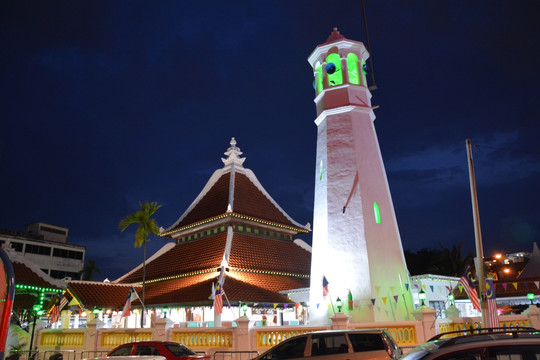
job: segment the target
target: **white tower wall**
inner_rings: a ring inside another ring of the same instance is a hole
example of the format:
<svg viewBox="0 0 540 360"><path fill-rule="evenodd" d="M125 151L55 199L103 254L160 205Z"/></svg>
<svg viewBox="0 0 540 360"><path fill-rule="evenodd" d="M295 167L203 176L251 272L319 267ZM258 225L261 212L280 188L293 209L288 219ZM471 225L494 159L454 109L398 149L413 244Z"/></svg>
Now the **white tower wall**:
<svg viewBox="0 0 540 360"><path fill-rule="evenodd" d="M408 277L398 228L385 171L373 122L375 118L370 100L371 95L364 81L361 85L348 84L346 54L353 52L365 60L368 56L363 44L344 39L338 32L337 41L330 41L318 47L309 59L313 67L318 62L325 66L325 59L328 53L339 53L342 60L344 84L331 87L324 72L324 88L316 98L318 116L315 122L318 127L311 282L310 307L310 323L327 323L329 318L337 309L337 297L343 302L342 310L352 316L352 321L359 322L406 320L413 309ZM322 287L323 275L329 281L329 295L324 299ZM380 216L376 214L375 203L377 204ZM350 295L353 301L349 305Z"/></svg>

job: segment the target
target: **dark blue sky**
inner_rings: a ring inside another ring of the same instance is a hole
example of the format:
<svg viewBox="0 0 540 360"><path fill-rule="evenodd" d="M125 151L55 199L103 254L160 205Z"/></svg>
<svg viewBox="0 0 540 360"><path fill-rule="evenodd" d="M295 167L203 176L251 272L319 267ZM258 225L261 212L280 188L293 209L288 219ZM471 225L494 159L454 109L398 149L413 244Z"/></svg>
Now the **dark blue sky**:
<svg viewBox="0 0 540 360"><path fill-rule="evenodd" d="M306 57L337 27L347 38L366 42L360 1L204 1L5 1L0 12L0 38L3 49L0 59L0 200L0 227L25 231L25 224L40 221L70 228L70 243L87 246L87 258L96 260L103 273L98 277L115 279L141 262L142 250L133 248L134 228L121 235L116 228L120 219L137 209L138 201L156 201L163 206L155 216L161 226L168 227L185 211L215 170L223 165L220 159L234 135L246 159L244 166L253 170L272 197L299 223L312 222L316 135L313 76ZM373 92L372 104L379 105L375 122L405 249L436 248L464 242L467 251L475 248L465 143L467 137L479 146L474 152L485 255L496 251L530 251L539 238L540 128L540 76L537 68L540 51L539 1L420 1L365 0L377 90ZM164 239L156 238L150 241L151 252L163 245Z"/></svg>

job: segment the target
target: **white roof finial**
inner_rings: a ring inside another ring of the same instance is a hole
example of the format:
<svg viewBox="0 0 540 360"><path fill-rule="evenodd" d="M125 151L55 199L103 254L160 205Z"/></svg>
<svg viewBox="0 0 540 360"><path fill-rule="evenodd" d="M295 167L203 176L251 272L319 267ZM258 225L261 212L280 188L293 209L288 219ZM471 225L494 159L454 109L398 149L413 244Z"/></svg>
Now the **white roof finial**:
<svg viewBox="0 0 540 360"><path fill-rule="evenodd" d="M242 155L242 153L238 147L236 145L237 143L234 137L232 137L230 142L230 146L224 154L228 156L227 159L222 158L223 164L224 162L225 167L230 167L234 165L236 169L237 168L243 168L243 163L245 160L245 158L240 158L240 155Z"/></svg>

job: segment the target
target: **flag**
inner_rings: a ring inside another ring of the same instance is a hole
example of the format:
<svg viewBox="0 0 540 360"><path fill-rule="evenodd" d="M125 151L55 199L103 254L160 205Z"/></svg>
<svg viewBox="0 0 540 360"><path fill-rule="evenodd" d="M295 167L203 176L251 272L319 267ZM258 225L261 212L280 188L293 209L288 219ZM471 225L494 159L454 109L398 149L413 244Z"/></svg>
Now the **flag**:
<svg viewBox="0 0 540 360"><path fill-rule="evenodd" d="M476 289L474 284L472 280L472 272L469 266L467 268L463 276L460 278L459 283L462 285L471 301L475 309L481 312L481 308L480 303Z"/></svg>
<svg viewBox="0 0 540 360"><path fill-rule="evenodd" d="M322 284L323 288L323 296L325 299L329 292L328 287L329 284L325 276L323 274L323 280Z"/></svg>
<svg viewBox="0 0 540 360"><path fill-rule="evenodd" d="M215 313L217 316L221 315L223 308L223 302L222 298L223 294L222 286L218 283L216 286L216 288L214 296L214 309Z"/></svg>
<svg viewBox="0 0 540 360"><path fill-rule="evenodd" d="M51 325L58 321L59 319L61 310L68 302L67 298L63 295L61 297L57 296L53 307L50 313L49 325L50 324Z"/></svg>
<svg viewBox="0 0 540 360"><path fill-rule="evenodd" d="M495 288L492 279L486 279L486 295L488 306L487 327L499 327L499 322L496 299Z"/></svg>
<svg viewBox="0 0 540 360"><path fill-rule="evenodd" d="M131 302L134 300L138 299L142 302L139 297L133 286L131 286L130 290L127 297L122 313L122 317L126 317L130 315L131 313Z"/></svg>

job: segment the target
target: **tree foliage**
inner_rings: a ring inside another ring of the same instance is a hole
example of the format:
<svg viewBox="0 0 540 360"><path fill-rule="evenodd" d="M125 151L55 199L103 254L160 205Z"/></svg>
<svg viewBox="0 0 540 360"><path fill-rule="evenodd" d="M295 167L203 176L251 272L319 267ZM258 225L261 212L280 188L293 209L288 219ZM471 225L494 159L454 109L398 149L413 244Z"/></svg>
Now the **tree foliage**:
<svg viewBox="0 0 540 360"><path fill-rule="evenodd" d="M416 252L406 250L404 251L408 269L411 275L431 274L460 277L464 272L467 266L472 265L474 257L472 252L463 255L463 242L458 245L454 245L449 249L439 244L440 249L434 249L424 248Z"/></svg>

